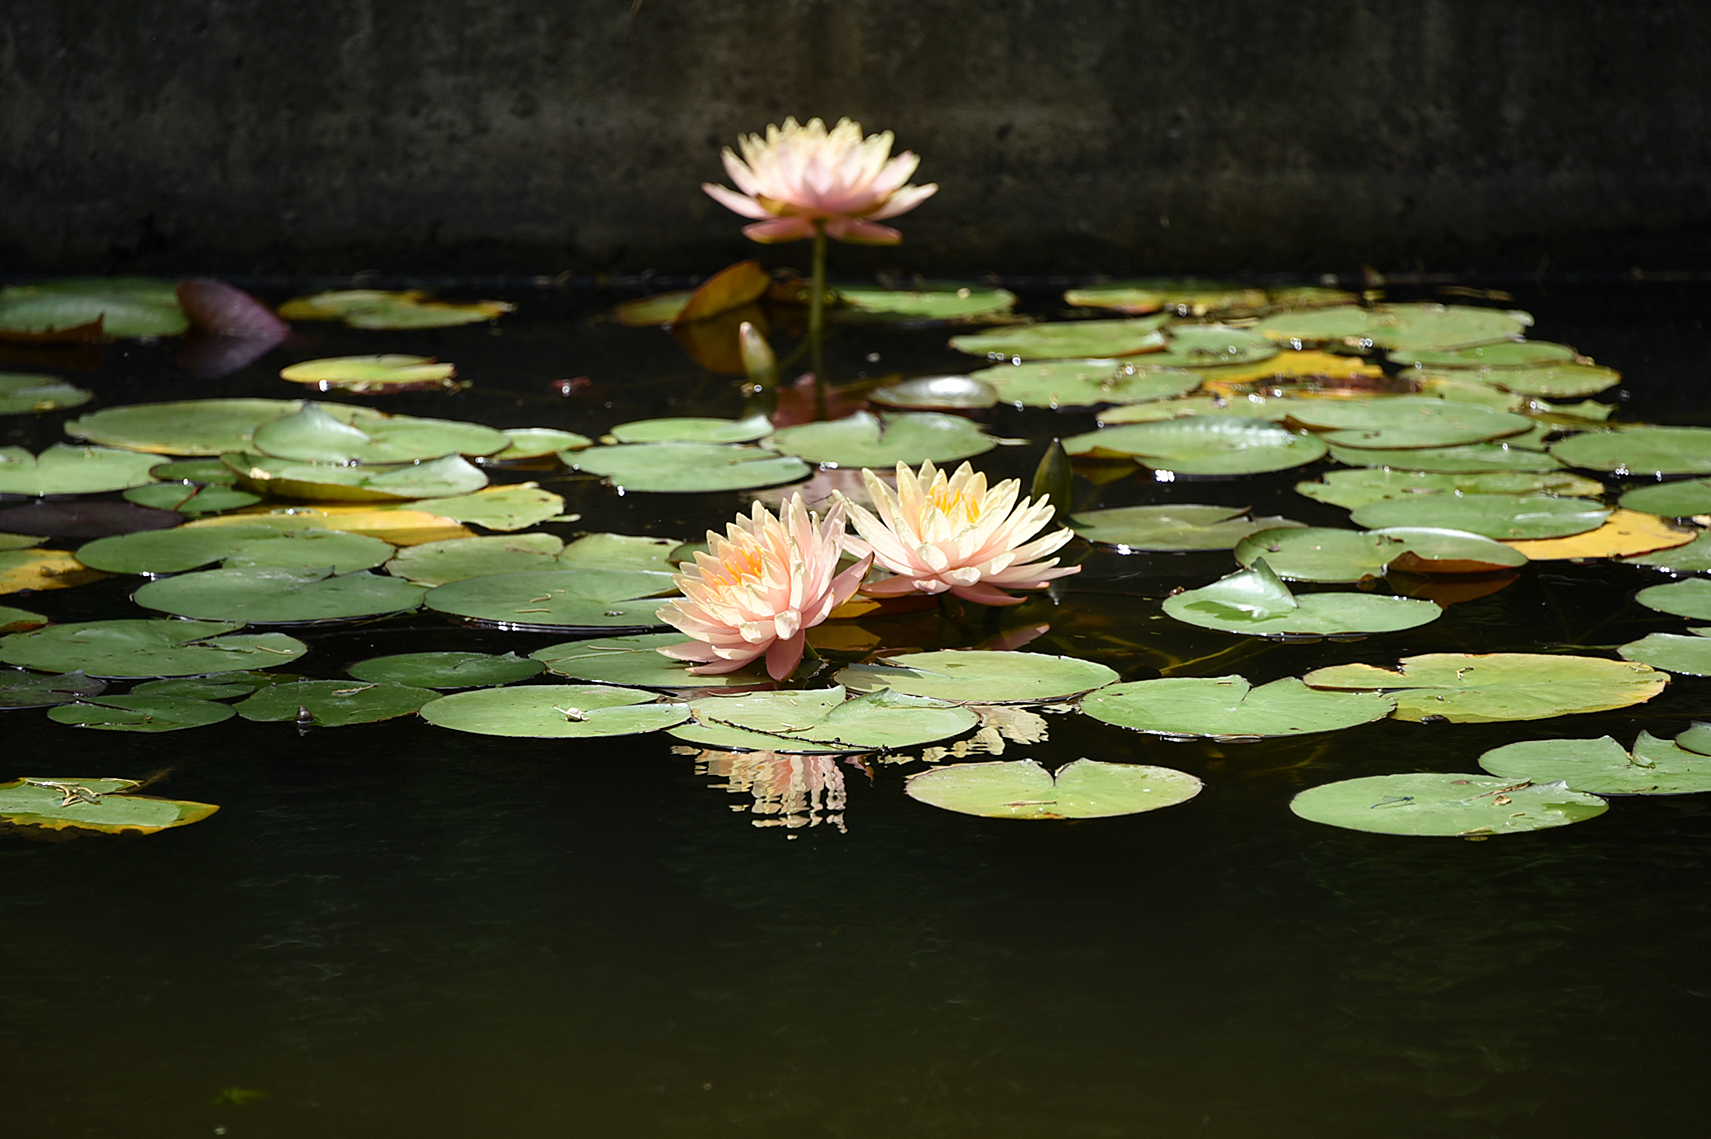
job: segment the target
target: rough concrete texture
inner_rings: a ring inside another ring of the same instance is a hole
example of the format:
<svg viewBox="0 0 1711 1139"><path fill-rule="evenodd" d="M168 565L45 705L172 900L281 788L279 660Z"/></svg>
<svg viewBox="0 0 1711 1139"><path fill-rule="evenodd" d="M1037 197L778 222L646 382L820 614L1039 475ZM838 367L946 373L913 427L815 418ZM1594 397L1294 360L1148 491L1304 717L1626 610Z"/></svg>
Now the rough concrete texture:
<svg viewBox="0 0 1711 1139"><path fill-rule="evenodd" d="M270 0L58 0L8 6L0 34L0 259L14 270L561 272L704 271L749 252L735 218L696 189L721 175L719 148L786 115L851 116L924 156L919 178L941 182L941 194L901 221L907 243L892 250L839 250L839 266L965 272L1314 271L1355 267L1530 270L1539 266L1704 269L1711 260L1710 6L1688 0L1619 5L1582 0L1324 0L1314 3L1213 0L359 0L303 6ZM768 256L804 261L800 245Z"/></svg>

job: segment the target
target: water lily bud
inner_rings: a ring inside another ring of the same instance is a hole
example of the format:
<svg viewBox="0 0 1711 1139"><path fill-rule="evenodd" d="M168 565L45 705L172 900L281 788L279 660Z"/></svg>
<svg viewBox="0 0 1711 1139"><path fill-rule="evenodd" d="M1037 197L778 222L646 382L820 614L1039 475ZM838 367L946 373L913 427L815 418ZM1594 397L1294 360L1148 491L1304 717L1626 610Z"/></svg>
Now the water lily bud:
<svg viewBox="0 0 1711 1139"><path fill-rule="evenodd" d="M743 321L738 330L739 349L745 372L752 383L764 388L775 388L778 381L777 359L765 336L749 322Z"/></svg>

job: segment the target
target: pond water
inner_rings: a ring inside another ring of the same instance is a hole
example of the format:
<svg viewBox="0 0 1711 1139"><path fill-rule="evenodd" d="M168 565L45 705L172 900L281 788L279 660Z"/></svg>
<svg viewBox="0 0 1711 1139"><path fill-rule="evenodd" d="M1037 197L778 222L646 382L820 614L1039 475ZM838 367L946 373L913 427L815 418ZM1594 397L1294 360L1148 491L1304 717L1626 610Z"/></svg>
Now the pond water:
<svg viewBox="0 0 1711 1139"><path fill-rule="evenodd" d="M241 720L163 735L104 734L56 724L36 710L5 713L7 777L51 769L138 779L169 771L155 792L222 806L208 822L144 838L0 842L6 892L0 1052L12 1074L3 1130L13 1136L982 1136L1596 1135L1658 1132L1696 1119L1710 989L1711 800L1702 795L1622 800L1587 824L1481 842L1358 834L1296 819L1287 803L1302 788L1370 773L1475 770L1480 752L1520 738L1675 735L1710 710L1711 680L1677 675L1662 696L1632 708L1523 724L1374 722L1348 731L1261 742L1169 742L1071 714L1045 714L1049 738L1003 751L1055 767L1078 757L1179 767L1206 781L1195 800L1164 811L1086 822L1028 823L953 815L905 797L902 783L921 763L826 764L840 783L782 804L738 770L712 770L663 733L596 740L497 739L442 730L413 718L329 730ZM219 395L295 396L276 370L290 359L400 350L456 361L467 391L329 399L504 426L556 426L592 435L645 415L740 413L736 381L702 371L664 333L599 321L612 296L512 282L502 294L519 309L496 324L403 334L298 324L296 340L225 380L190 380L173 363L172 346L124 344L37 362L96 392L89 408L0 420L0 443L38 449L62 440L61 423L96 406ZM1133 681L1183 661L1186 676L1240 672L1256 684L1339 662L1384 664L1421 652L1610 650L1681 621L1630 603L1659 572L1609 562L1528 564L1513 584L1418 629L1347 642L1277 643L1193 628L1161 615L1160 599L1228 572L1231 556L1096 552L1078 575L1011 611L917 616L882 634L966 647L1008 628L1051 625L1029 648L1101 661ZM1621 418L1711 424L1704 283L1550 282L1507 286L1538 321L1530 336L1564 342L1623 372ZM290 671L330 678L367 656L426 649L532 652L564 635L496 631L420 614L299 631L311 650ZM694 538L745 506L743 495L626 495L560 470L518 472L560 494L581 520L545 528ZM1162 484L1141 467L1100 487L1078 478L1076 507L1203 501L1340 526L1347 514L1292 492L1327 463L1269 476ZM827 347L832 375L966 371L942 328L842 328ZM1001 408L980 416L995 435L1029 440L978 460L991 475L1029 478L1047 440L1092 429L1092 414ZM131 577L4 600L63 621L137 615ZM1056 311L1055 289L1023 291L1025 311ZM278 281L256 291L274 302L304 289ZM588 376L568 398L553 382Z"/></svg>

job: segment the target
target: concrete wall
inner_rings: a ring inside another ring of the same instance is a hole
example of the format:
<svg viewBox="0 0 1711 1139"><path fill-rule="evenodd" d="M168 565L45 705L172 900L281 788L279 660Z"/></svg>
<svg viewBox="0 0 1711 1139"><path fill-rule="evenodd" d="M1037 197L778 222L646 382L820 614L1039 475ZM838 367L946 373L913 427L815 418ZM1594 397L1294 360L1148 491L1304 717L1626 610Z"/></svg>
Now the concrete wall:
<svg viewBox="0 0 1711 1139"><path fill-rule="evenodd" d="M728 0L360 0L301 5L273 0L8 0L0 5L0 266L18 270L109 268L241 271L614 272L707 270L749 251L734 217L699 193L698 182L721 177L719 147L786 115L851 116L924 156L919 178L941 182L941 194L901 222L907 242L893 251L840 250L839 267L1015 272L1314 271L1355 267L1530 270L1538 267L1711 268L1711 5L1685 0L1620 5L1586 0ZM768 256L803 261L799 246Z"/></svg>

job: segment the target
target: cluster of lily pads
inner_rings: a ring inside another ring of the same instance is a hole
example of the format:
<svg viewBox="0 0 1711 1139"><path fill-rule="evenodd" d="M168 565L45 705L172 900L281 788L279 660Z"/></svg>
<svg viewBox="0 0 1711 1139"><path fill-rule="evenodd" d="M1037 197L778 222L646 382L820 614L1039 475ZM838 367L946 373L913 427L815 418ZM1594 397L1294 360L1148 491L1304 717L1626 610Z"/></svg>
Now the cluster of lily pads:
<svg viewBox="0 0 1711 1139"><path fill-rule="evenodd" d="M870 393L880 410L779 428L763 413L732 419L705 417L508 428L298 399L208 399L102 407L65 422L68 441L39 453L0 448L0 493L34 500L0 508L0 592L69 588L111 574L138 576L135 605L160 616L55 624L26 609L0 609L2 708L46 707L55 722L99 730L166 732L241 718L327 728L412 715L451 730L516 737L585 738L662 731L696 748L784 756L896 756L989 729L1001 707L1046 707L1166 738L1255 739L1340 730L1387 717L1415 722L1529 720L1629 706L1657 696L1672 673L1711 675L1711 625L1621 645L1618 658L1556 654L1436 654L1403 659L1395 670L1346 664L1256 686L1237 675L1129 681L1098 662L1017 650L886 651L833 630L886 610L880 602L846 606L818 641L831 665L781 689L757 671L703 678L654 650L683 639L654 616L691 544L603 532L565 540L539 526L572 523L561 497L518 475L597 476L625 494L757 491L803 482L820 467L873 468L977 458L1001 442L961 412L993 405L1097 409L1100 428L1062 441L1093 483L1146 467L1160 482L1276 472L1331 458L1342 465L1296 487L1305 498L1350 510L1346 529L1200 504L1123 507L1065 515L1085 540L1118 551L1231 551L1233 572L1162 602L1171 619L1240 636L1353 638L1420 627L1452 604L1504 588L1530 560L1615 558L1679 575L1711 570L1699 517L1711 512L1711 478L1711 456L1711 429L1610 424L1611 405L1591 400L1621 379L1567 346L1525 339L1528 314L1483 306L1373 303L1338 291L1138 282L1071 291L1068 305L1122 314L1029 322L1000 288L842 289L833 319L992 325L949 341L984 365L962 375ZM1309 790L1294 801L1297 815L1364 831L1481 836L1573 823L1604 810L1604 795L1711 790L1711 730L1696 724L1675 740L1522 741L1485 754L1482 774L1372 776ZM1073 818L1135 813L1192 799L1201 781L1169 768L1081 759L1053 773L1030 760L940 764L909 779L908 794L946 809L1008 818ZM415 653L358 661L339 679L291 674L308 645L286 631L421 611L495 628L563 632L569 639L530 654ZM102 336L175 334L171 283L55 283L0 291L0 327L36 336L94 324ZM288 301L281 316L405 330L496 318L506 304L443 305L416 294L346 291ZM692 291L629 304L620 319L681 329L755 305L800 303L800 287L744 263ZM453 385L454 364L390 354L309 361L283 368L282 380L371 394ZM101 821L105 802L147 803L122 781L31 779L0 787L0 818L71 826ZM79 407L91 394L45 374L0 376L0 415ZM1640 591L1641 605L1711 623L1711 582L1694 577ZM1576 471L1652 481L1606 504L1604 481ZM206 817L205 805L178 805L164 827Z"/></svg>

